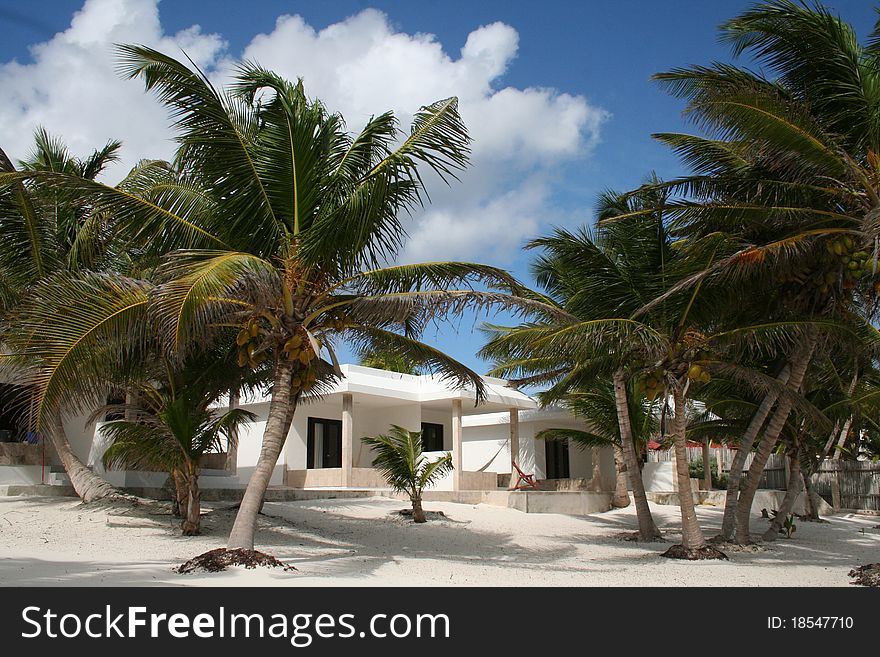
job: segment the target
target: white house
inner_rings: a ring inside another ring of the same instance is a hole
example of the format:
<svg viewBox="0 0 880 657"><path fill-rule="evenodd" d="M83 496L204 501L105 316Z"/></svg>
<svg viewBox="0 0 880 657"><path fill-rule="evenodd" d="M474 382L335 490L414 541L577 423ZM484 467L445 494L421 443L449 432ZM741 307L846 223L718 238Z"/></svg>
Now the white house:
<svg viewBox="0 0 880 657"><path fill-rule="evenodd" d="M298 488L370 489L386 487L380 475L371 467L372 455L360 438L387 432L392 423L422 432L427 452L452 452L454 471L434 487L438 490L495 490L509 486L511 470L511 445L520 469L541 479L590 478L592 466L590 453L561 443L536 441L535 434L546 427L579 427L583 423L562 410L538 410L536 401L499 379L485 378L486 400L475 406L474 390L455 388L434 375L416 376L352 365L342 365L344 377L324 398L298 406L287 440L272 477L271 485ZM243 398L239 405L255 413L258 419L241 431L237 449L226 455L212 455L204 465L201 483L204 488L244 487L256 463L268 412L268 397ZM104 471L100 460L106 446L97 425L86 426L85 418L73 418L64 423L72 446L82 460L100 472L114 485L155 487L163 484L167 475L160 472ZM46 478L46 469L38 464L35 445L29 461L14 469L0 467L0 483L38 483ZM614 468L611 450L603 450L601 466L607 490L613 488ZM17 446L18 452L30 446Z"/></svg>

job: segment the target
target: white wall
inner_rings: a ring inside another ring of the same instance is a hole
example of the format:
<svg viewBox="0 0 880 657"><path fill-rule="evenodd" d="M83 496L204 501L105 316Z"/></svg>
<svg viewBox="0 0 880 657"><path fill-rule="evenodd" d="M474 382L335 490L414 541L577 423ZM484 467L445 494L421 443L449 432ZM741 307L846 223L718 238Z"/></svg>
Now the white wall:
<svg viewBox="0 0 880 657"><path fill-rule="evenodd" d="M411 430L419 430L422 420L419 405L411 403L406 405L371 407L355 399L353 410L353 467L370 467L372 462L371 450L362 442L361 438L387 433L393 423ZM306 457L308 430L308 417L342 420L342 402L338 401L318 401L298 406L284 452L289 469L298 470L306 469ZM239 456L239 468L243 462L240 447Z"/></svg>
<svg viewBox="0 0 880 657"><path fill-rule="evenodd" d="M255 468L262 446L262 439L268 415L269 403L261 403L246 406L248 410L257 416L257 420L242 426L239 430L237 456L237 464L236 477L239 482L246 483L249 479ZM270 479L270 485L283 485L287 462L288 451L283 448ZM288 444L291 439L291 434L288 435Z"/></svg>
<svg viewBox="0 0 880 657"><path fill-rule="evenodd" d="M95 437L96 427L94 423L86 424L90 413L74 416L66 419L63 423L66 435L73 451L78 458L88 465L94 465L93 459L97 457L93 448L93 444ZM98 461L103 454L104 449L101 449L97 454Z"/></svg>
<svg viewBox="0 0 880 657"><path fill-rule="evenodd" d="M412 431L420 431L422 419L420 405L413 403L389 407L372 408L363 404L358 404L356 397L353 413L353 463L354 467L371 468L372 460L372 450L361 442L361 438L374 436L388 433L393 423Z"/></svg>

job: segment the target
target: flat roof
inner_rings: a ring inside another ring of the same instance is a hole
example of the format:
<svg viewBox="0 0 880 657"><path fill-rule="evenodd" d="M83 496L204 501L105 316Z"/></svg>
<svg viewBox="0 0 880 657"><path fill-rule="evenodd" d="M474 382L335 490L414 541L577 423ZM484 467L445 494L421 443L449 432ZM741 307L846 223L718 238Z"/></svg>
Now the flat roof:
<svg viewBox="0 0 880 657"><path fill-rule="evenodd" d="M344 376L333 388L321 397L326 401L350 392L356 400L367 402L374 406L390 406L408 402L418 403L427 408L449 409L452 401L458 399L462 401L462 415L480 414L512 409L537 409L538 403L527 395L509 386L506 380L482 376L486 390L486 400L475 407L476 396L473 387L460 388L436 375L412 375L350 364L340 365ZM242 404L255 404L269 402L269 396L265 393L242 400Z"/></svg>

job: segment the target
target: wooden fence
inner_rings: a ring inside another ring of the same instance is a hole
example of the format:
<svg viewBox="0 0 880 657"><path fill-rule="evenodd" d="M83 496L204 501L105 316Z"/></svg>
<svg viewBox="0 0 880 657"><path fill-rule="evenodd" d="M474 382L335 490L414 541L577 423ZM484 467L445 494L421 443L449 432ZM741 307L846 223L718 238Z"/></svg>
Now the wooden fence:
<svg viewBox="0 0 880 657"><path fill-rule="evenodd" d="M785 490L787 483L787 475L784 455L771 454L764 468L759 485L760 489L770 489ZM710 448L710 459L716 463L720 457L721 465L721 473L725 475L729 473L736 451L726 447ZM674 450L652 450L648 452L648 460L653 462L674 460ZM702 459L702 447L688 447L688 461ZM743 471L747 471L753 460L755 454L749 454Z"/></svg>
<svg viewBox="0 0 880 657"><path fill-rule="evenodd" d="M839 487L839 499L838 508L880 512L880 463L864 461L851 461L826 459L819 468L816 486L817 493L834 506L835 486Z"/></svg>
<svg viewBox="0 0 880 657"><path fill-rule="evenodd" d="M834 460L826 459L820 467L816 479L816 492L835 508L880 512L880 463L861 461ZM784 456L780 454L771 454L762 474L759 487L763 489L785 490L787 483L787 470ZM725 447L710 449L710 457L716 464L720 458L722 474L728 474L737 450ZM648 460L654 462L674 460L674 450L649 450ZM691 462L702 458L702 447L688 447L688 457ZM746 460L745 471L751 465L754 455L750 453Z"/></svg>

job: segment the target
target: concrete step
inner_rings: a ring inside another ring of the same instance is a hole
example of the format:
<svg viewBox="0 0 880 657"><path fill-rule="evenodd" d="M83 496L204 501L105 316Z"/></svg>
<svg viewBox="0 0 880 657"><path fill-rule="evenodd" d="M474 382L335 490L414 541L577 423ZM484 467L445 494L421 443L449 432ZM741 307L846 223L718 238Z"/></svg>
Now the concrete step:
<svg viewBox="0 0 880 657"><path fill-rule="evenodd" d="M77 496L72 486L56 485L55 486L40 484L31 485L21 484L11 484L9 485L0 485L0 497L9 496L25 496L48 497L71 497L76 498Z"/></svg>
<svg viewBox="0 0 880 657"><path fill-rule="evenodd" d="M69 476L65 472L50 472L46 479L46 484L54 486L70 486L71 484Z"/></svg>

